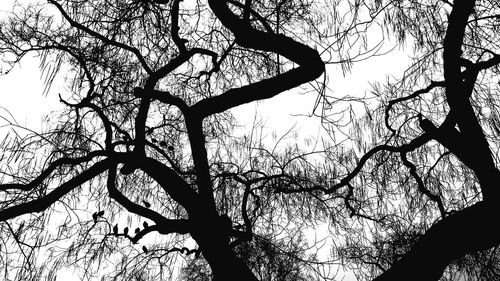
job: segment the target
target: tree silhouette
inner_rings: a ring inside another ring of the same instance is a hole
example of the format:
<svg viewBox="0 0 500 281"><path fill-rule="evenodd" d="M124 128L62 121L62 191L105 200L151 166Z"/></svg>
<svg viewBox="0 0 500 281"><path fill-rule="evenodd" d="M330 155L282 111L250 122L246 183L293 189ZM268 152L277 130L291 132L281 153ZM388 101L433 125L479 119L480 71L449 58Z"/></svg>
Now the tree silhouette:
<svg viewBox="0 0 500 281"><path fill-rule="evenodd" d="M58 95L66 110L51 119L47 130L41 133L31 131L18 133L19 127L11 120L9 125L14 129L2 144L2 174L0 216L2 224L1 266L15 270L3 273L6 278L28 280L55 275L61 268L74 266L86 279L101 276L129 280L162 279L176 274L171 268L182 265L179 257L203 258L210 266L210 276L218 280L257 280L253 270L236 249L258 245L278 248L278 239L269 233L278 230L281 215L272 214L286 211L289 215L305 206L292 205L269 190L269 185L288 178L272 171L271 167L259 168L255 159L247 163L244 147L254 144L231 137L230 132L235 123L228 110L243 104L272 97L284 91L314 80L324 72L324 64L316 50L284 34L282 30L293 28L308 17L309 6L307 2L216 1L183 3L179 0L165 1L51 1L47 3L16 7L16 12L2 23L0 45L5 65L14 66L29 52L40 54L47 88L63 70L69 91ZM267 250L268 257L294 265L290 270L294 276L305 274L296 270L311 262L300 252L283 260L275 251ZM106 273L104 264L112 264L114 269ZM261 269L265 266L260 262L252 262ZM304 228L299 220L296 229ZM268 239L253 239L259 235Z"/></svg>
<svg viewBox="0 0 500 281"><path fill-rule="evenodd" d="M0 261L5 279L30 280L41 278L54 279L61 268L76 268L83 279L163 280L175 275L184 280L324 280L334 277L327 271L337 263L355 271L360 279L391 280L429 280L467 278L498 279L498 249L500 234L492 218L498 211L498 158L499 108L497 96L499 4L495 1L333 1L237 1L123 0L101 1L50 0L18 8L0 27L0 48L4 67L13 67L28 53L40 54L46 93L62 73L68 88L58 96L65 109L47 120L46 128L40 133L23 128L4 116L11 130L1 144ZM231 133L237 124L231 110L246 103L267 99L308 82L318 94L317 110L334 143L322 142L322 148L305 153L298 145L289 145L282 150L266 147L256 130L237 138ZM325 64L339 63L346 72L352 64L379 53L381 44L368 45L370 29L382 27L382 35L395 37L400 46L414 45L413 63L398 80L373 87L374 99L331 96L322 82L312 83L324 74ZM304 234L307 230L328 223L333 236L333 260L319 261L316 248L322 241L309 242ZM366 116L356 117L351 103L361 102L367 110Z"/></svg>

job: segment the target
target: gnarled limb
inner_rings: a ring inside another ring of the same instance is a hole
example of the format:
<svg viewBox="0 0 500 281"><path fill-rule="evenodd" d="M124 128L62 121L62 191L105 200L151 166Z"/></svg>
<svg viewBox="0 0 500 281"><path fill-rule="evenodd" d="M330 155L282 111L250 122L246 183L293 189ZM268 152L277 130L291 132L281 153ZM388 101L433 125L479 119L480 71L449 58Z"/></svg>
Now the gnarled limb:
<svg viewBox="0 0 500 281"><path fill-rule="evenodd" d="M284 35L260 31L253 28L244 20L239 18L230 11L226 1L215 1L209 1L210 7L221 22L227 28L234 34L236 43L244 47L276 53L298 64L298 67L271 78L238 88L232 89L220 95L200 101L191 108L202 118L206 117L249 102L270 98L282 92L311 81L319 77L324 71L324 64L317 51Z"/></svg>

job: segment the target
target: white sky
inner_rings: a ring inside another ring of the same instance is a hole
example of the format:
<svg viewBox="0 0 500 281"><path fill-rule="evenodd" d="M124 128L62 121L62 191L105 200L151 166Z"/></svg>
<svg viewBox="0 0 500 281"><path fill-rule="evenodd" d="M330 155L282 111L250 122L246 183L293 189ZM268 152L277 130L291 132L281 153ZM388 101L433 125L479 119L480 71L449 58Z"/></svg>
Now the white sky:
<svg viewBox="0 0 500 281"><path fill-rule="evenodd" d="M43 86L38 59L28 56L7 75L0 76L0 116L7 116L5 108L13 115L20 125L27 126L36 130L40 129L42 117L46 114L60 106L57 95L58 90L55 84L48 96L42 96ZM279 136L285 132L293 126L300 132L301 136L317 136L321 126L318 118L295 117L292 115L303 114L307 115L311 113L316 97L315 93L303 95L298 94L293 90L266 101L239 106L234 112L241 118L245 118L251 123L256 112L259 118L266 120L266 126L272 130ZM334 95L342 96L347 94L354 95L361 95L370 90L369 82L384 82L388 74L401 74L406 67L407 58L402 51L396 51L389 55L375 58L354 64L351 72L344 77L340 68L336 66L328 66L327 71L330 82L329 86L333 91ZM0 18L5 16L5 12L10 10L15 0L0 0ZM70 280L71 273L59 273L59 280ZM0 139L4 136L6 130L1 128L5 122L0 119ZM351 276L343 280L356 280Z"/></svg>
<svg viewBox="0 0 500 281"><path fill-rule="evenodd" d="M36 130L40 129L42 116L57 108L59 104L57 95L42 96L43 84L39 67L39 60L30 56L26 56L21 63L11 70L8 75L0 75L0 116L6 116L5 109L9 111L20 125L27 126ZM0 0L0 18L4 18L7 14L7 12L12 10L14 0ZM0 138L4 132L0 129ZM4 73L7 69L0 69ZM0 122L0 126L4 124L4 122ZM28 0L23 0L22 3Z"/></svg>

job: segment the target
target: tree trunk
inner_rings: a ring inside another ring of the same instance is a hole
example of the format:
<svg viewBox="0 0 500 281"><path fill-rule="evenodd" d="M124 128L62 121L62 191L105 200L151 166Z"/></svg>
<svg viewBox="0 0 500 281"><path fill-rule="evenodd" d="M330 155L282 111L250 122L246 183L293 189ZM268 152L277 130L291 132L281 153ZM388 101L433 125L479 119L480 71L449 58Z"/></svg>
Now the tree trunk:
<svg viewBox="0 0 500 281"><path fill-rule="evenodd" d="M204 251L203 249L204 256L210 265L212 270L213 276L213 281L239 280L244 281L256 281L258 280L250 269L242 260L237 257L231 249L230 250L228 246L224 248L226 249L213 247L208 251L206 246Z"/></svg>
<svg viewBox="0 0 500 281"><path fill-rule="evenodd" d="M196 233L191 233L193 237L198 244L204 256L211 268L213 276L213 280L218 281L234 280L243 281L256 281L258 280L248 266L240 259L236 256L234 252L229 246L227 235L224 231L214 225L210 227L205 227L204 229L196 231Z"/></svg>

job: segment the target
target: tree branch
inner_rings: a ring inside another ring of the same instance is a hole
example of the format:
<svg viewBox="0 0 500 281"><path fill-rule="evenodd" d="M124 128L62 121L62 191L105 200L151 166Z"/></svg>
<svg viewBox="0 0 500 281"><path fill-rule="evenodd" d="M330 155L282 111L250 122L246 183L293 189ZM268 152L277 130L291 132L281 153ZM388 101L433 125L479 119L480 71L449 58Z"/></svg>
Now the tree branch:
<svg viewBox="0 0 500 281"><path fill-rule="evenodd" d="M417 183L418 190L425 195L431 200L437 204L442 217L446 217L447 213L440 197L441 196L431 193L431 191L426 188L424 183L420 176L418 174L416 170L416 166L407 159L406 151L401 153L401 158L403 163L410 171L410 173L413 177Z"/></svg>
<svg viewBox="0 0 500 281"><path fill-rule="evenodd" d="M385 110L385 125L391 132L395 133L396 131L397 130L393 129L389 123L390 113L390 111L395 104L412 99L421 95L424 94L428 93L433 89L437 87L444 87L446 82L442 81L431 81L431 82L426 88L418 90L407 96L399 98L392 100L390 100Z"/></svg>
<svg viewBox="0 0 500 281"><path fill-rule="evenodd" d="M70 179L49 193L40 198L24 203L1 210L0 211L0 221L4 221L24 214L44 211L51 205L75 188L79 186L107 170L112 163L111 159L105 159L105 160L98 162L88 169Z"/></svg>
<svg viewBox="0 0 500 281"><path fill-rule="evenodd" d="M410 273L413 280L438 280L442 275L445 268L453 261L467 254L481 250L485 250L500 244L500 229L496 224L491 222L491 215L499 213L499 206L491 202L480 202L470 207L454 213L440 221L431 227L404 256L389 269L373 280L375 281L389 281L404 280Z"/></svg>
<svg viewBox="0 0 500 281"><path fill-rule="evenodd" d="M107 187L110 197L117 201L121 205L130 212L134 213L141 216L149 219L155 222L156 226L152 226L145 229L136 235L132 240L135 243L146 234L154 230L155 230L163 234L176 233L185 234L189 232L189 225L188 220L182 219L168 219L156 212L148 208L142 206L131 201L118 190L115 183L117 166L115 165L108 170Z"/></svg>
<svg viewBox="0 0 500 281"><path fill-rule="evenodd" d="M0 184L0 191L5 191L11 189L15 189L20 190L27 191L31 190L42 183L46 179L47 179L54 170L61 166L66 165L76 165L91 161L94 157L102 156L106 153L102 151L93 151L84 156L76 158L71 158L63 157L65 158L60 158L49 164L49 166L44 170L35 178L27 184L16 183Z"/></svg>
<svg viewBox="0 0 500 281"><path fill-rule="evenodd" d="M481 185L484 199L488 200L500 198L500 192L498 188L491 189L500 177L495 165L490 148L483 131L478 121L469 99L472 93L476 80L477 72L473 71L466 80L461 78L461 67L463 60L461 60L463 39L469 16L474 11L475 1L473 0L458 1L454 6L449 18L449 23L443 45L444 49L443 54L443 59L444 75L446 83L446 97L451 110L449 115L455 120L460 129L461 142L467 143L466 149L470 157L470 162L474 164L471 168L475 171ZM496 63L498 59L494 57L493 61L485 62L484 66Z"/></svg>
<svg viewBox="0 0 500 281"><path fill-rule="evenodd" d="M178 175L171 169L154 159L147 157L144 157L133 160L138 162L138 167L155 180L173 199L186 209L188 213L198 209L196 199L198 196L196 192Z"/></svg>
<svg viewBox="0 0 500 281"><path fill-rule="evenodd" d="M232 13L228 7L226 1L214 0L210 0L209 5L224 26L231 30L235 36L236 43L243 47L277 53L300 65L300 66L277 76L238 88L232 89L220 95L205 99L198 102L192 107L192 111L200 116L202 119L210 115L221 112L240 105L254 101L270 98L282 92L311 81L319 77L324 71L324 64L317 51L286 36L279 34L274 34L261 31L252 28L250 24L239 18Z"/></svg>

